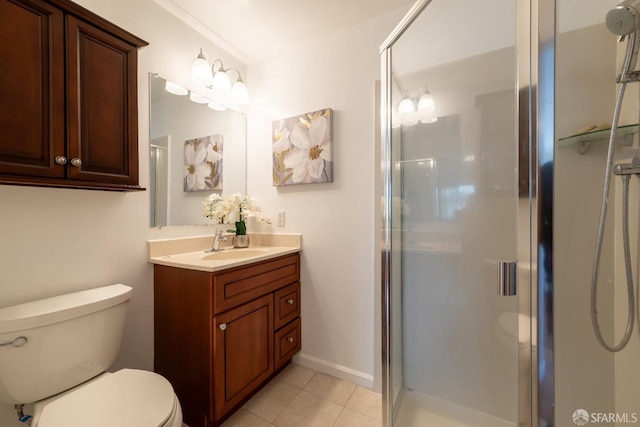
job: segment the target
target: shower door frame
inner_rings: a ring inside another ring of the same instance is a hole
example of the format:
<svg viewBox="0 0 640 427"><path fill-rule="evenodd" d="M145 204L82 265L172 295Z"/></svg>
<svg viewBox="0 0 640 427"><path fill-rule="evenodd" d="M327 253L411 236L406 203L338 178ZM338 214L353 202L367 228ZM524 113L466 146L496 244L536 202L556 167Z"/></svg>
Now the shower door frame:
<svg viewBox="0 0 640 427"><path fill-rule="evenodd" d="M555 105L555 0L518 0L517 7L517 135L518 143L519 199L528 198L528 203L518 203L518 224L528 225L528 233L523 232L524 227L519 227L518 239L530 249L519 256L518 264L531 266L518 272L518 299L519 313L532 321L520 328L520 339L526 350L518 351L518 427L554 427L553 289L552 258L538 264L538 260L552 253L553 184ZM389 104L391 97L391 47L432 1L418 0L381 46L381 155L383 210L381 279L382 327L382 368L383 422L385 427L393 426L392 336L391 245L392 196L391 131L391 109Z"/></svg>

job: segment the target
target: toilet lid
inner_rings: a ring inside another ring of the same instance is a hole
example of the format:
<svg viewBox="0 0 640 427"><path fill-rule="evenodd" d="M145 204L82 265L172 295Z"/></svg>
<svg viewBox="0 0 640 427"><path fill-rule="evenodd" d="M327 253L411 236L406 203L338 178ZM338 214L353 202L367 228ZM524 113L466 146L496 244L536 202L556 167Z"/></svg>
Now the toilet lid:
<svg viewBox="0 0 640 427"><path fill-rule="evenodd" d="M102 377L97 380L78 387L71 392L46 404L42 409L37 427L97 427L162 426L173 413L175 402L175 394L169 382L163 377L152 372L138 370L124 369Z"/></svg>

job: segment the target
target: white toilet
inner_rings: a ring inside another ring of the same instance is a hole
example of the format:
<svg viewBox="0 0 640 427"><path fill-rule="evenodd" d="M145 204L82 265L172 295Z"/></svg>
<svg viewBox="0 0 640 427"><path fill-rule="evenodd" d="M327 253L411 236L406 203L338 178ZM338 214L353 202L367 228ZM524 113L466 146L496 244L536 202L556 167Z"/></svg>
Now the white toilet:
<svg viewBox="0 0 640 427"><path fill-rule="evenodd" d="M122 340L131 287L117 284L36 301L0 309L0 401L12 405L34 403L32 427L182 427L182 413L180 405L171 385L164 377L152 372L130 369L123 369L114 373L106 372L117 356Z"/></svg>

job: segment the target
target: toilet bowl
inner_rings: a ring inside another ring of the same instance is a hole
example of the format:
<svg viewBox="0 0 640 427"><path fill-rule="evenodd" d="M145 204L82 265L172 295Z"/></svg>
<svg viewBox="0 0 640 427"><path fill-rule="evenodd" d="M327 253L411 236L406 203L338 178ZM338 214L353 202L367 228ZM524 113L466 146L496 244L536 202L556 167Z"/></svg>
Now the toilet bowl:
<svg viewBox="0 0 640 427"><path fill-rule="evenodd" d="M129 369L123 369L114 373L105 373L74 388L50 398L44 399L34 404L34 410L32 427L113 427L117 426L182 427L182 413L180 405L170 384L165 378L152 372Z"/></svg>
<svg viewBox="0 0 640 427"><path fill-rule="evenodd" d="M171 385L164 377L152 372L133 369L123 369L112 373L106 372L117 356L122 341L128 303L132 289L122 283L30 302L10 307L0 308L0 402L13 405L35 404L31 427L182 427L182 409Z"/></svg>

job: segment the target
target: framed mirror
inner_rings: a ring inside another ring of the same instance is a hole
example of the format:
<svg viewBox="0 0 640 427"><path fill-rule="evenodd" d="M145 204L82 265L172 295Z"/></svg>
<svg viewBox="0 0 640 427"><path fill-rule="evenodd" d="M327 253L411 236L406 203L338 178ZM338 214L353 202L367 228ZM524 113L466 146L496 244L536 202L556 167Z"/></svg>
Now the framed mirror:
<svg viewBox="0 0 640 427"><path fill-rule="evenodd" d="M150 92L150 225L154 227L205 224L205 219L202 214L202 201L213 192L228 194L236 192L246 194L246 117L243 113L229 109L219 112L220 106L212 105L219 110L211 109L207 103L198 103L191 100L190 93L184 89L171 89L171 83L156 74L149 74Z"/></svg>

